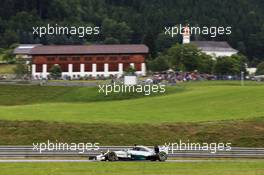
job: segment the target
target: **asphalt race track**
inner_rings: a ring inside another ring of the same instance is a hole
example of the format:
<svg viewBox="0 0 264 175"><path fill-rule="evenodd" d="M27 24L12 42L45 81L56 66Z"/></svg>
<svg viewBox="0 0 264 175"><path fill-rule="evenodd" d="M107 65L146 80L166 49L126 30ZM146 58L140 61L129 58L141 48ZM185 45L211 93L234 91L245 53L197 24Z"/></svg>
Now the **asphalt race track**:
<svg viewBox="0 0 264 175"><path fill-rule="evenodd" d="M33 146L0 146L0 159L11 158L15 159L16 158L35 158L33 159L42 158L52 158L52 159L56 158L65 159L84 158L93 157L100 154L101 151L105 152L108 150L113 151L126 149L133 148L130 146L101 146L99 150L95 151L85 151L84 153L80 153L77 151L60 150L52 151L43 151L41 154L38 150L33 150ZM169 151L168 157L171 158L227 158L264 158L264 148L250 148L232 147L232 151L219 151L215 153L210 153L210 151L196 151L194 150L190 151L186 150L182 151L177 151L173 152L173 154Z"/></svg>
<svg viewBox="0 0 264 175"><path fill-rule="evenodd" d="M8 160L0 160L0 163L32 163L36 162L37 163L58 163L62 162L69 163L77 163L81 162L90 163L95 162L99 162L101 161L91 160L65 160L57 159L59 160L45 159L42 160L38 159L12 159ZM219 162L223 161L226 162L226 160L167 160L164 162L169 162L169 163L173 162L177 163L178 162L184 163L185 161L186 163L193 162ZM149 161L129 161L132 162L151 162Z"/></svg>

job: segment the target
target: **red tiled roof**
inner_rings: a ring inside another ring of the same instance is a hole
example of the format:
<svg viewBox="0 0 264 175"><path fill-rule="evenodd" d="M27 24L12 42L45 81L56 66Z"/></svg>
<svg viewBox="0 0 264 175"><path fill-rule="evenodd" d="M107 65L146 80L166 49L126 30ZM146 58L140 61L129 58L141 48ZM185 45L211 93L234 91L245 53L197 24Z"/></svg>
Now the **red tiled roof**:
<svg viewBox="0 0 264 175"><path fill-rule="evenodd" d="M140 53L147 54L149 51L148 47L145 45L140 44L136 45L130 45L126 44L128 45L58 45L40 46L32 49L30 53L32 55L48 55L67 54L129 54L134 53L132 54Z"/></svg>

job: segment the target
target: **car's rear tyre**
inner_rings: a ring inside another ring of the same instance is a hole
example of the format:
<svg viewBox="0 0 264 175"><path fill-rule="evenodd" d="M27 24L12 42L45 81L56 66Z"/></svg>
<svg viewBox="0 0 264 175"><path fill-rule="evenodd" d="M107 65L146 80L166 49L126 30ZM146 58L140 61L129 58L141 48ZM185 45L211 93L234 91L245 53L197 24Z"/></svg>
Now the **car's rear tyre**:
<svg viewBox="0 0 264 175"><path fill-rule="evenodd" d="M117 161L118 159L118 158L115 152L109 152L107 156L107 160L110 161Z"/></svg>
<svg viewBox="0 0 264 175"><path fill-rule="evenodd" d="M159 152L158 155L158 160L161 161L166 161L167 159L167 154L164 152Z"/></svg>

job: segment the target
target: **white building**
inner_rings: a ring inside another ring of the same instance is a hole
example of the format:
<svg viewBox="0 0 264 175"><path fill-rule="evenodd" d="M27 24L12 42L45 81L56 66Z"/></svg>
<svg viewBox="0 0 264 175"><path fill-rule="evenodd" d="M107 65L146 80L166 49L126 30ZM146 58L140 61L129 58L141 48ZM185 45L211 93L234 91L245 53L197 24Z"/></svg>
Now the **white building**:
<svg viewBox="0 0 264 175"><path fill-rule="evenodd" d="M192 41L191 43L197 46L200 50L206 54L212 56L214 60L215 59L218 57L220 57L231 56L238 53L238 51L232 48L227 42L223 41Z"/></svg>
<svg viewBox="0 0 264 175"><path fill-rule="evenodd" d="M233 55L238 53L238 51L237 50L232 48L227 42L223 41L190 41L190 32L188 27L185 27L183 35L183 44L189 44L189 43L193 44L199 48L197 49L199 49L206 54L212 56L213 59L215 59L218 57L232 56Z"/></svg>

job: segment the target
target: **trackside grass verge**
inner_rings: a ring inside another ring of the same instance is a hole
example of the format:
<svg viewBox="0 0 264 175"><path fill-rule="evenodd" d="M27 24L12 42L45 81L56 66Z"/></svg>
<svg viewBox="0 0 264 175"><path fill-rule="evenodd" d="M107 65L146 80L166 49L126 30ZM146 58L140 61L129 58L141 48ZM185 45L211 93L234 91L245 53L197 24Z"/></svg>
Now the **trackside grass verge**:
<svg viewBox="0 0 264 175"><path fill-rule="evenodd" d="M177 142L180 140L187 142L189 140L194 143L199 143L208 142L208 143L221 142L225 143L229 142L233 144L230 146L251 147L264 147L264 118L257 118L259 119L243 120L210 122L188 123L152 124L135 124L101 123L93 124L48 122L38 121L25 121L21 122L15 121L0 121L0 145L32 145L33 142L45 142L48 140L55 142L81 143L86 142L97 142L101 145L131 145L138 144L147 145L162 144L170 142L172 143Z"/></svg>
<svg viewBox="0 0 264 175"><path fill-rule="evenodd" d="M124 175L122 174L131 175L170 175L175 174L194 175L259 175L264 174L263 160L249 160L245 161L229 161L213 162L179 163L170 163L148 162L119 162L111 163L107 162L85 163L0 163L1 174L5 175L9 174L20 175L41 175L45 174L54 175L79 175L83 174L90 175Z"/></svg>

